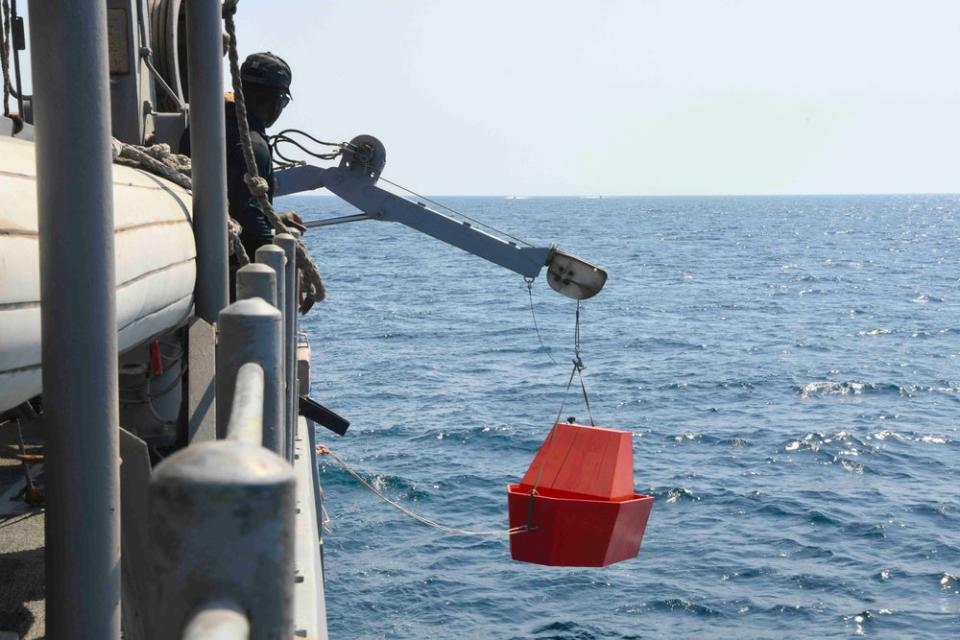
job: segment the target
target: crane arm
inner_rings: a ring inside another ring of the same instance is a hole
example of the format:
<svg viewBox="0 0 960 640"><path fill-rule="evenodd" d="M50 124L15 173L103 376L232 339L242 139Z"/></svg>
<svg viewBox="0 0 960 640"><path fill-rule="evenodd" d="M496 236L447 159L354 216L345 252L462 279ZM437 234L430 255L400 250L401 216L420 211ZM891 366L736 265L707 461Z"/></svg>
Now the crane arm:
<svg viewBox="0 0 960 640"><path fill-rule="evenodd" d="M522 246L518 242L497 236L478 228L468 221L457 219L391 193L375 185L385 164L385 151L382 144L371 136L357 136L348 146L338 167L322 168L309 165L300 165L275 172L275 195L287 195L323 187L364 213L305 223L309 228L371 219L397 222L531 279L537 278L544 266L548 267L548 282L553 289L575 299L589 298L599 292L606 282L606 271L582 259L562 251L555 246L547 247Z"/></svg>

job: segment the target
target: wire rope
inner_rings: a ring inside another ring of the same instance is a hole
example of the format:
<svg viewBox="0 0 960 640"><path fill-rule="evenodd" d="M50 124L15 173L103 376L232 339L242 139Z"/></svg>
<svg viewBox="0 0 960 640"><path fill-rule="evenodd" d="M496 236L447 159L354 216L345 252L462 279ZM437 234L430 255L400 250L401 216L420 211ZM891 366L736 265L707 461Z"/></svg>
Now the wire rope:
<svg viewBox="0 0 960 640"><path fill-rule="evenodd" d="M323 445L317 445L317 455L327 455L363 486L375 495L402 513L415 520L442 532L455 535L478 536L509 536L528 531L526 525L503 530L479 531L469 530L442 524L419 514L405 507L382 492L327 447Z"/></svg>
<svg viewBox="0 0 960 640"><path fill-rule="evenodd" d="M473 218L462 212L412 190L404 186L390 180L381 175L379 179L420 199L461 217L469 221L479 227L492 231L517 243L526 247L533 247L530 243L509 234L493 226Z"/></svg>

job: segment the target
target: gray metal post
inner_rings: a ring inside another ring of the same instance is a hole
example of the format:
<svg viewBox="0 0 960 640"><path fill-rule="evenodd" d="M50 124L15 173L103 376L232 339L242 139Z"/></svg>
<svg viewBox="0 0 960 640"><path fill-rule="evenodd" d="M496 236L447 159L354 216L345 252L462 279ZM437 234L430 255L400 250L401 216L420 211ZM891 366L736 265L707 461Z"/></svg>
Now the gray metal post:
<svg viewBox="0 0 960 640"><path fill-rule="evenodd" d="M284 314L285 308L283 304L278 302L285 300L286 288L286 258L284 250L275 244L268 244L258 248L255 255L257 263L265 265L273 269L276 275L276 296L274 300L275 306ZM284 349L281 358L284 362L282 378L284 382L284 433L286 433L287 418L289 410L285 391L287 378L286 365L286 354ZM292 444L292 437L284 441L285 449L281 454L287 457L285 451L288 444ZM283 344L286 344L286 320L284 316L283 321L284 331Z"/></svg>
<svg viewBox="0 0 960 640"><path fill-rule="evenodd" d="M286 260L284 251L278 245L267 244L258 248L255 255L256 262L271 267L276 274L276 285L277 289L274 301L275 306L282 310L282 306L276 304L276 301L285 299L285 279L283 276L285 273L285 262Z"/></svg>
<svg viewBox="0 0 960 640"><path fill-rule="evenodd" d="M274 269L265 264L251 263L239 269L236 274L237 288L237 299L261 298L276 308L278 274ZM281 431L281 448L286 446L282 429ZM285 378L282 367L278 374L281 381ZM233 418L229 417L228 425L233 422ZM281 325L283 325L282 310L281 311Z"/></svg>
<svg viewBox="0 0 960 640"><path fill-rule="evenodd" d="M292 467L276 454L260 446L233 440L196 443L167 458L155 469L150 488L151 559L154 577L151 585L154 619L164 622L154 628L156 640L180 640L182 632L212 597L233 601L249 618L251 639L292 638L292 608L294 584L295 478Z"/></svg>
<svg viewBox="0 0 960 640"><path fill-rule="evenodd" d="M120 638L120 513L114 234L106 4L101 0L80 0L51 6L46 1L32 0L29 5L38 196L44 410L46 449L46 635L52 639L73 637Z"/></svg>
<svg viewBox="0 0 960 640"><path fill-rule="evenodd" d="M237 290L237 299L245 299L258 297L263 299L275 307L278 293L277 286L277 272L268 265L255 263L251 263L239 269L236 274Z"/></svg>
<svg viewBox="0 0 960 640"><path fill-rule="evenodd" d="M229 303L228 272L227 215L224 102L223 93L221 0L190 0L186 3L189 96L190 100L190 142L192 161L193 199L193 220L197 249L197 273L195 299L197 315L211 323L215 322L219 312Z"/></svg>
<svg viewBox="0 0 960 640"><path fill-rule="evenodd" d="M264 375L263 446L282 455L285 444L283 437L283 416L284 402L282 372L283 356L282 341L282 318L278 310L261 298L236 301L221 312L219 318L219 338L217 346L216 371L217 435L220 440L226 437L237 376L241 366L249 362L257 363L262 367Z"/></svg>
<svg viewBox="0 0 960 640"><path fill-rule="evenodd" d="M279 234L274 238L275 243L283 249L287 258L286 265L284 312L284 338L287 421L286 431L288 445L286 454L287 460L293 460L293 444L297 427L298 405L296 370L297 311L298 281L296 263L296 240L291 234Z"/></svg>

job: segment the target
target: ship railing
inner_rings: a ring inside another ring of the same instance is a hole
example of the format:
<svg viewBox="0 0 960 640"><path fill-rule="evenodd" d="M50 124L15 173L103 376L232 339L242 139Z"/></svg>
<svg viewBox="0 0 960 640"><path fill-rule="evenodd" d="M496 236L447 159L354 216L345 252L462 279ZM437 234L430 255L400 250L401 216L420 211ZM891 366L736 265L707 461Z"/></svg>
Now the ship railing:
<svg viewBox="0 0 960 640"><path fill-rule="evenodd" d="M210 603L202 607L192 616L187 625L182 636L182 640L246 640L250 639L250 622L245 613L234 603L225 601Z"/></svg>
<svg viewBox="0 0 960 640"><path fill-rule="evenodd" d="M246 638L291 637L293 633L297 545L295 540L297 503L293 445L297 435L297 377L293 359L297 343L297 276L294 267L294 238L283 235L256 252L257 261L236 271L236 301L219 312L216 352L216 440L192 443L160 464L153 472L150 487L150 519L154 576L154 606L150 608L148 624L162 638Z"/></svg>

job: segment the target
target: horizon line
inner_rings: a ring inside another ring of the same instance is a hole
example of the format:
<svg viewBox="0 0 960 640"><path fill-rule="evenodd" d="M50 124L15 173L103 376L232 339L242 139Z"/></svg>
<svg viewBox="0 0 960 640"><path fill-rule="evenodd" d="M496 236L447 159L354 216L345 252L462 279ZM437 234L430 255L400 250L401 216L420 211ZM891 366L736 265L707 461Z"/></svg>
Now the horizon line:
<svg viewBox="0 0 960 640"><path fill-rule="evenodd" d="M591 199L614 198L710 198L733 197L753 198L766 197L778 198L791 197L848 197L852 196L863 197L898 196L960 196L960 192L809 192L805 193L714 193L692 194L601 194L593 193L571 194L433 194L429 197L495 198L515 199L550 198L572 198ZM327 197L339 199L337 195L327 192L321 192L318 188L317 192L307 192L282 195L277 198L296 197Z"/></svg>

